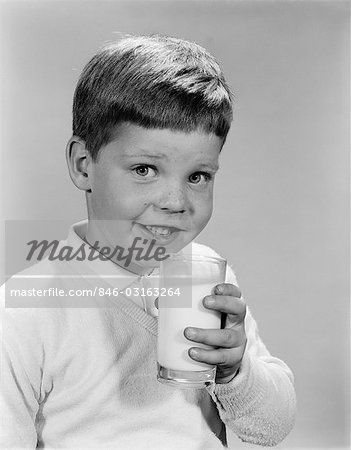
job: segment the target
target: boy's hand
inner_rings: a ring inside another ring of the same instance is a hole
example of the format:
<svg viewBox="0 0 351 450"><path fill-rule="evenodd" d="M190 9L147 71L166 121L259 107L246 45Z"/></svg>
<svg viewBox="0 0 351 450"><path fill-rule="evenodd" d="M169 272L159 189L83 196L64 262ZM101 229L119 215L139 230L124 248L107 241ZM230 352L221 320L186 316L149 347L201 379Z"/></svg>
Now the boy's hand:
<svg viewBox="0 0 351 450"><path fill-rule="evenodd" d="M215 347L215 349L205 349L197 347L191 347L189 350L189 355L193 360L210 364L217 365L216 383L226 383L233 379L240 366L246 344L246 337L244 325L244 320L246 312L246 305L241 298L241 293L238 287L228 283L217 284L213 294L204 298L203 303L206 308L226 314L225 329L208 329L189 327L185 328L184 333L185 337L191 341L209 345Z"/></svg>

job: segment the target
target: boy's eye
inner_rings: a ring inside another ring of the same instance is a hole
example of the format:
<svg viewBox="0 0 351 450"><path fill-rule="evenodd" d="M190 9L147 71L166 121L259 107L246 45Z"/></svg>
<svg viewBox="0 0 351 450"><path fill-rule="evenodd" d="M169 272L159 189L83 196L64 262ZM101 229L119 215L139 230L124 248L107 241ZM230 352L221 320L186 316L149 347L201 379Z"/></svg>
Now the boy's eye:
<svg viewBox="0 0 351 450"><path fill-rule="evenodd" d="M206 172L195 172L189 176L189 181L194 184L197 184L210 181L212 178L211 174Z"/></svg>
<svg viewBox="0 0 351 450"><path fill-rule="evenodd" d="M156 170L154 167L144 164L143 165L139 165L135 167L132 169L135 174L142 178L147 179L154 177L156 174Z"/></svg>

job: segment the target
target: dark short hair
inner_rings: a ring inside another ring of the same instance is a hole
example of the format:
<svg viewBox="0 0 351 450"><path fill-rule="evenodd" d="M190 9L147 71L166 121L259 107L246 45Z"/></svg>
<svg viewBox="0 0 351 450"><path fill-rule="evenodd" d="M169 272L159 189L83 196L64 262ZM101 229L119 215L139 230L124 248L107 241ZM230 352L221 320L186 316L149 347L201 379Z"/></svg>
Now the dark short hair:
<svg viewBox="0 0 351 450"><path fill-rule="evenodd" d="M219 65L211 54L197 44L168 36L153 35L151 36L128 36L115 43L105 46L91 59L82 72L75 91L73 105L73 134L84 140L91 155L95 161L100 148L110 142L116 126L122 122L129 122L147 128L171 129L187 132L198 130L215 134L225 140L231 124L232 118L231 94Z"/></svg>

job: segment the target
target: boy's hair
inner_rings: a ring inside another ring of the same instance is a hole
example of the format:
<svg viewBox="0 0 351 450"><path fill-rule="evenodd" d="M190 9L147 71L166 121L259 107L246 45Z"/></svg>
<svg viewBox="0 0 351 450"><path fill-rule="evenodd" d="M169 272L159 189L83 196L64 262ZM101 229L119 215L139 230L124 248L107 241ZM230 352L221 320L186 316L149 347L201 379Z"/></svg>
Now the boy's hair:
<svg viewBox="0 0 351 450"><path fill-rule="evenodd" d="M198 130L215 134L225 141L232 119L231 94L220 68L213 56L197 44L175 38L157 35L150 36L128 36L117 42L104 47L91 59L82 72L75 91L73 105L73 134L84 140L93 160L96 160L100 148L111 141L116 125L125 121L147 128L166 128L187 132Z"/></svg>

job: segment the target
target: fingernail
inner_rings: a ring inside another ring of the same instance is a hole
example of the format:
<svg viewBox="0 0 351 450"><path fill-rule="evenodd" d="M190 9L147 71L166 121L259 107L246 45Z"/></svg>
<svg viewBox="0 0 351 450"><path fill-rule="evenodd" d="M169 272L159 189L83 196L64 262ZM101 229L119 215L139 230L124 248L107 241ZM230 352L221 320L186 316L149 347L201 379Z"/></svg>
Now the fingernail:
<svg viewBox="0 0 351 450"><path fill-rule="evenodd" d="M198 359L197 358L199 357L198 352L196 349L192 348L189 351L191 357Z"/></svg>
<svg viewBox="0 0 351 450"><path fill-rule="evenodd" d="M204 305L207 306L212 307L215 303L215 299L212 297L206 297L204 300Z"/></svg>
<svg viewBox="0 0 351 450"><path fill-rule="evenodd" d="M185 333L186 337L191 339L195 337L195 333L196 334L194 329L190 328L186 328L185 331Z"/></svg>
<svg viewBox="0 0 351 450"><path fill-rule="evenodd" d="M221 286L216 286L215 289L215 293L220 294L224 291L223 290Z"/></svg>

